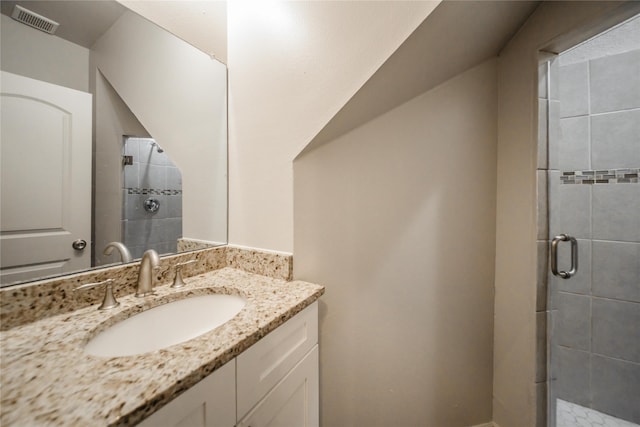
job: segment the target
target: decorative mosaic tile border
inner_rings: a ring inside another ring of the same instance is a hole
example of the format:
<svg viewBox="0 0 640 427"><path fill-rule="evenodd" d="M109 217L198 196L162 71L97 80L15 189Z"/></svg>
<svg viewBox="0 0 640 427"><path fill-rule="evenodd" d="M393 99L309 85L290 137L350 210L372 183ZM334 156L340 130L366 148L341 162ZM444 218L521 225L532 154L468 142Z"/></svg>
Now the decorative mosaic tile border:
<svg viewBox="0 0 640 427"><path fill-rule="evenodd" d="M629 183L639 183L640 168L628 168L626 169L590 170L580 171L570 171L562 172L560 179L562 184L606 184Z"/></svg>
<svg viewBox="0 0 640 427"><path fill-rule="evenodd" d="M136 188L127 188L127 194L142 195L169 195L173 196L182 194L182 190L167 190L169 189L162 190L158 189Z"/></svg>
<svg viewBox="0 0 640 427"><path fill-rule="evenodd" d="M640 427L638 424L616 418L589 408L586 408L557 398L556 423L556 427Z"/></svg>

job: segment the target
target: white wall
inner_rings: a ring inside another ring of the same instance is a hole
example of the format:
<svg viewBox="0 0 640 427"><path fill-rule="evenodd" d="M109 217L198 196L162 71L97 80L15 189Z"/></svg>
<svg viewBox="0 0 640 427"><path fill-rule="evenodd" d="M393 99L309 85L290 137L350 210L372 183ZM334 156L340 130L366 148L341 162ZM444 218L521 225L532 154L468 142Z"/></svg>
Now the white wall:
<svg viewBox="0 0 640 427"><path fill-rule="evenodd" d="M0 62L0 69L16 74L86 92L89 92L89 50L83 47L67 41L55 36L49 35L20 23L4 15L0 15L0 31L1 35Z"/></svg>
<svg viewBox="0 0 640 427"><path fill-rule="evenodd" d="M439 2L380 2L370 1L348 2L261 2L239 1L228 3L229 126L229 237L232 244L289 252L293 252L293 181L292 160L436 6Z"/></svg>
<svg viewBox="0 0 640 427"><path fill-rule="evenodd" d="M294 163L295 239L295 278L322 283L328 289L321 301L321 413L324 426L353 425L380 426L471 426L492 420L493 279L495 228L497 109L497 61L493 59L457 76L355 130L299 157Z"/></svg>
<svg viewBox="0 0 640 427"><path fill-rule="evenodd" d="M226 155L226 66L132 12L127 12L95 43L91 51L92 60L143 125L165 150L182 172L183 184L183 237L220 242L225 242L227 234Z"/></svg>
<svg viewBox="0 0 640 427"><path fill-rule="evenodd" d="M126 105L98 70L94 70L96 80L92 82L94 97L94 139L95 143L93 152L94 160L93 178L94 190L93 220L94 264L98 266L121 261L117 250L110 256L103 255L103 251L107 243L114 241L123 241L121 225L123 203L122 186L123 173L122 158L123 135L133 135L142 137L149 136L147 132L131 112Z"/></svg>

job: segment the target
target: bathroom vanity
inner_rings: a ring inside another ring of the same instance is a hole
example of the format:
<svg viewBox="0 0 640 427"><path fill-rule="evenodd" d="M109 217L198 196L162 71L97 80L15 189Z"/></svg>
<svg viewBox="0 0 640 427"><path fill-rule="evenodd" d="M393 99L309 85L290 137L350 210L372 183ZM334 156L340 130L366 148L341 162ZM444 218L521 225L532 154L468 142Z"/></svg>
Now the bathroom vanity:
<svg viewBox="0 0 640 427"><path fill-rule="evenodd" d="M155 295L139 299L131 294L118 298L121 305L112 310L98 311L96 305L26 323L0 332L2 393L0 420L1 425L56 425L229 426L261 426L276 421L289 425L318 426L318 299L325 290L321 286L299 281L286 281L227 267L188 278L186 287L172 290L167 282L155 287ZM222 325L193 339L152 352L123 357L97 357L86 354L85 345L100 332L135 314L175 300L212 293L242 296L248 302L237 315Z"/></svg>
<svg viewBox="0 0 640 427"><path fill-rule="evenodd" d="M314 303L248 349L142 422L141 427L166 426L212 427L281 425L286 426L318 426L318 351L317 338L318 302Z"/></svg>

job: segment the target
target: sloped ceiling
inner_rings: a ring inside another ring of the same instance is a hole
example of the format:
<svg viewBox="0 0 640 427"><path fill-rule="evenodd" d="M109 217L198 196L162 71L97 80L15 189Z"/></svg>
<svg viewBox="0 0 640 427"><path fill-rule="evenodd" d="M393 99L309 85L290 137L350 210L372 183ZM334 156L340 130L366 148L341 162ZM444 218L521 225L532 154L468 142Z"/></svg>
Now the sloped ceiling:
<svg viewBox="0 0 640 427"><path fill-rule="evenodd" d="M58 22L60 26L54 35L89 49L120 17L128 9L133 11L221 62L226 63L227 53L227 42L226 1L198 0L172 0L154 1L132 0L2 0L0 4L0 10L3 15L11 16L15 4Z"/></svg>
<svg viewBox="0 0 640 427"><path fill-rule="evenodd" d="M209 55L224 63L227 63L227 1L200 0L173 0L151 1L129 0L118 0L123 5L160 26Z"/></svg>
<svg viewBox="0 0 640 427"><path fill-rule="evenodd" d="M42 1L38 0L16 1L2 0L0 6L2 14L11 16L15 4L19 4L27 9L53 20L61 24L54 35L89 49L101 35L110 28L113 24L127 9L116 1L62 1L56 0Z"/></svg>
<svg viewBox="0 0 640 427"><path fill-rule="evenodd" d="M380 68L327 124L299 155L307 152L346 133L460 73L498 54L536 8L539 1L453 1L443 1Z"/></svg>

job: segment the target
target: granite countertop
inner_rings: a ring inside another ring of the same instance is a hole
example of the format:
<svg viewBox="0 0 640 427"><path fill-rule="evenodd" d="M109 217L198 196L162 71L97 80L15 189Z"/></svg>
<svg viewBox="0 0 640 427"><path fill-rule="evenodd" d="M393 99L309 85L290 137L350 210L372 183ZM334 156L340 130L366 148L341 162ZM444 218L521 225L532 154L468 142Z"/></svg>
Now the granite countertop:
<svg viewBox="0 0 640 427"><path fill-rule="evenodd" d="M227 267L186 279L187 285L177 290L169 288L169 283L154 287L157 295L141 299L131 295L119 298L120 306L112 310L98 311L96 305L48 318L0 332L1 374L0 425L131 425L141 421L236 356L320 297L325 288L308 282L279 280ZM84 343L112 324L133 314L181 298L209 293L237 294L246 298L247 304L238 315L225 324L194 339L160 350L135 356L104 358L83 354Z"/></svg>

